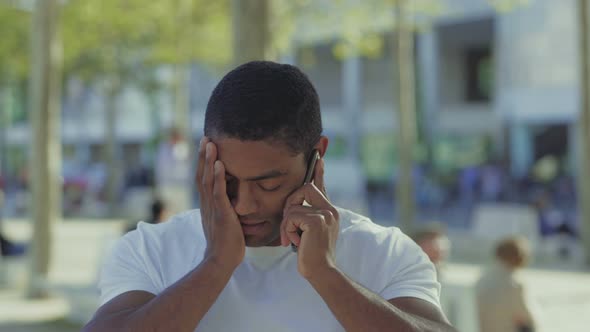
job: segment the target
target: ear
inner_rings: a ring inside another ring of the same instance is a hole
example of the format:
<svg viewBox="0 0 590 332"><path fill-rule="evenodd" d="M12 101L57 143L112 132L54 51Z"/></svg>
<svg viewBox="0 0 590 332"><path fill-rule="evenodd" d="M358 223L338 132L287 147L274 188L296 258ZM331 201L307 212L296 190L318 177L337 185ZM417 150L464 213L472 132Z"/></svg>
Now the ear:
<svg viewBox="0 0 590 332"><path fill-rule="evenodd" d="M327 150L329 143L329 139L325 136L321 136L318 142L314 147L316 149L317 149L320 154L320 156L322 159L327 151Z"/></svg>

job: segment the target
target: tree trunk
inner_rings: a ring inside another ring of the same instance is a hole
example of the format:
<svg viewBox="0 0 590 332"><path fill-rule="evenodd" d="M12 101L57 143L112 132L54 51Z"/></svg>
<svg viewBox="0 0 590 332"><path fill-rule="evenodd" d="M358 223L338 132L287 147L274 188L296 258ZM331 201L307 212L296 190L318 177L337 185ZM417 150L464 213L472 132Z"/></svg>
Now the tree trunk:
<svg viewBox="0 0 590 332"><path fill-rule="evenodd" d="M179 0L177 3L176 11L177 32L176 51L179 61L173 68L173 89L174 103L173 126L179 130L183 137L190 137L190 116L189 93L189 71L188 56L185 49L186 45L183 41L182 35L186 34L186 26L190 26L190 15L193 5L193 0Z"/></svg>
<svg viewBox="0 0 590 332"><path fill-rule="evenodd" d="M414 45L414 37L412 29L407 21L409 0L400 0L397 6L397 31L395 40L397 59L397 69L396 76L398 104L398 123L397 132L398 170L396 180L397 219L403 231L408 232L412 231L415 214L414 188L412 175L413 161L413 154L416 142L416 121Z"/></svg>
<svg viewBox="0 0 590 332"><path fill-rule="evenodd" d="M590 60L589 37L588 0L579 0L579 28L580 48L581 79L580 83L581 107L579 123L579 162L578 171L579 175L578 188L578 206L580 210L580 223L582 232L582 236L587 264L590 265L590 164Z"/></svg>
<svg viewBox="0 0 590 332"><path fill-rule="evenodd" d="M6 169L7 161L6 144L7 130L9 126L8 123L8 112L6 108L8 107L7 99L8 90L0 86L0 176L8 174ZM2 190L0 187L0 225L1 223L3 202L2 199ZM6 180L5 178L2 180Z"/></svg>
<svg viewBox="0 0 590 332"><path fill-rule="evenodd" d="M236 65L242 64L249 61L267 59L269 50L270 38L269 24L270 4L269 0L232 0L233 34L234 38L233 43L233 58Z"/></svg>
<svg viewBox="0 0 590 332"><path fill-rule="evenodd" d="M121 180L122 180L120 156L117 135L117 114L118 116L117 101L121 87L121 82L118 77L114 77L109 83L106 93L105 126L105 146L103 159L105 160L107 177L105 190L108 213L109 217L117 216L119 211L118 199Z"/></svg>
<svg viewBox="0 0 590 332"><path fill-rule="evenodd" d="M189 91L188 82L189 78L187 66L183 64L178 64L174 66L173 88L174 100L173 126L181 132L183 137L190 138L190 119Z"/></svg>
<svg viewBox="0 0 590 332"><path fill-rule="evenodd" d="M58 5L57 0L36 1L32 33L32 57L33 61L31 91L32 98L31 119L33 140L31 162L31 176L28 183L32 188L32 199L31 203L34 226L31 244L31 273L28 283L27 295L31 298L38 298L46 295L42 282L48 275L51 258L52 225L60 218L61 196L61 164L60 101L62 48L58 28Z"/></svg>

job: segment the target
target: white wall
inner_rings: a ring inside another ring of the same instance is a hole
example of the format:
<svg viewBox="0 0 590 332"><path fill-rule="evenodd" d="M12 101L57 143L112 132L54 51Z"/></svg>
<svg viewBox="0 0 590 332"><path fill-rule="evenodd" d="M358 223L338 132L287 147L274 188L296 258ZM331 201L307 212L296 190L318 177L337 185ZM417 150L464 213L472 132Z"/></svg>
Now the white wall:
<svg viewBox="0 0 590 332"><path fill-rule="evenodd" d="M543 121L550 122L556 119L568 119L573 122L578 112L578 65L577 46L578 42L577 19L574 0L535 0L527 7L499 17L497 31L499 44L498 51L498 101L502 114L508 118L526 119L528 121Z"/></svg>

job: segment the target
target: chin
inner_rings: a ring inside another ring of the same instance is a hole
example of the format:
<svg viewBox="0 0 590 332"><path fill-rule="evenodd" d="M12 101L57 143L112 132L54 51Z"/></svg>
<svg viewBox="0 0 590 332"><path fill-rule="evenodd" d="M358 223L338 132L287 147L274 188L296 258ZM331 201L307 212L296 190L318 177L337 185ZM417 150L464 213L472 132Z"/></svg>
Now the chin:
<svg viewBox="0 0 590 332"><path fill-rule="evenodd" d="M273 236L268 235L264 236L260 236L246 235L245 238L245 243L247 247L253 247L274 246L279 246L280 244L280 237L276 238Z"/></svg>

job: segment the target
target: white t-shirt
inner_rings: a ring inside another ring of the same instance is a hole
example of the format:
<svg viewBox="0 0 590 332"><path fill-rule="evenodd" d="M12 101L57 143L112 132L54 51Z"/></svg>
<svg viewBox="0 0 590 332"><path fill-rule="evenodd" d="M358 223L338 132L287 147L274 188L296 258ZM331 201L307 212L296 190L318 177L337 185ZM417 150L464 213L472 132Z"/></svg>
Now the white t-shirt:
<svg viewBox="0 0 590 332"><path fill-rule="evenodd" d="M253 331L257 332L298 331L344 331L323 300L306 280L297 271L297 255L288 247L274 247L246 248L246 255L217 300L204 317L195 331ZM387 300L399 297L413 297L425 300L439 307L440 286L437 281L434 267L420 248L397 228L377 226L368 219L347 210L338 209L340 216L340 233L337 243L335 258L338 268L353 280ZM158 294L176 282L196 267L202 260L206 244L198 210L192 210L175 216L168 222L155 225L139 222L137 230L125 235L114 247L110 256L103 265L99 282L102 304L127 291L140 290Z"/></svg>

